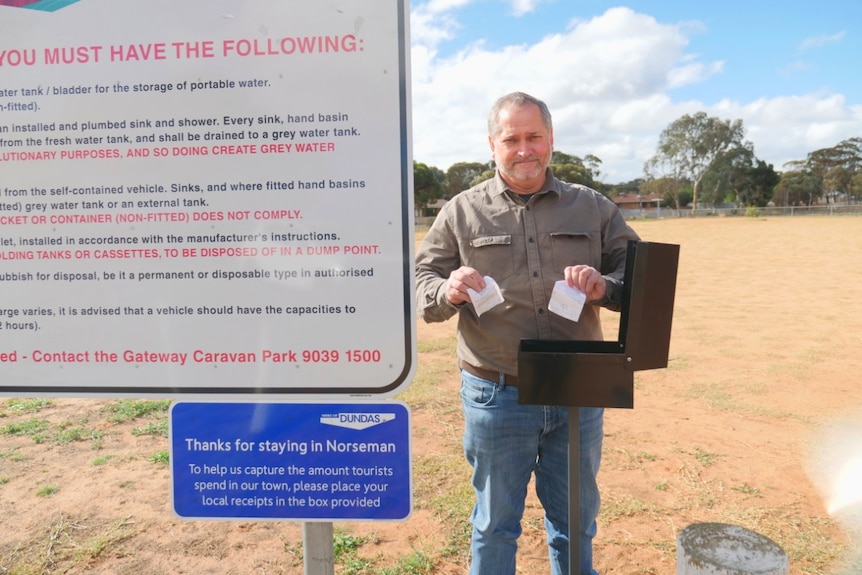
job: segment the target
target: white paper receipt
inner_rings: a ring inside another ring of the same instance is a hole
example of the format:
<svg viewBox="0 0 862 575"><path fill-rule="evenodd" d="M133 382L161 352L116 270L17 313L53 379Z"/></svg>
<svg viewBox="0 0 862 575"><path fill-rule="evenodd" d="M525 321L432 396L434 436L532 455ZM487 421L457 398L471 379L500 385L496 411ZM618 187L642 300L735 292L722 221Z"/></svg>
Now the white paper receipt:
<svg viewBox="0 0 862 575"><path fill-rule="evenodd" d="M571 287L564 280L556 281L548 307L548 310L569 320L577 322L579 318L586 300L586 294L577 288Z"/></svg>
<svg viewBox="0 0 862 575"><path fill-rule="evenodd" d="M498 305L504 301L498 285L494 279L489 276L484 276L486 286L482 291L477 292L469 287L467 291L478 316L481 316L485 312Z"/></svg>

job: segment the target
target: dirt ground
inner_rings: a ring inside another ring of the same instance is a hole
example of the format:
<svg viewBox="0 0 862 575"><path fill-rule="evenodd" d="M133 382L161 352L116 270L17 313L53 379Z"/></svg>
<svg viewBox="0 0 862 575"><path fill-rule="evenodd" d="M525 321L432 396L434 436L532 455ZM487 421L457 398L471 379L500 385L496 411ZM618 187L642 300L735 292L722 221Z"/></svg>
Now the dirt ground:
<svg viewBox="0 0 862 575"><path fill-rule="evenodd" d="M676 573L676 539L681 530L696 522L720 522L741 525L774 539L790 556L790 574L861 574L860 548L861 482L845 475L862 467L862 359L862 218L847 217L715 218L631 222L644 240L680 244L681 251L669 368L637 373L634 410L607 410L604 464L599 477L604 501L595 547L596 566L602 575L654 575ZM132 432L150 419L114 423L105 416L110 399L55 398L37 414L18 413L3 397L0 410L0 575L72 574L153 575L266 575L303 573L301 525L288 522L188 521L177 518L170 507L170 468L153 455L168 449L167 437ZM467 561L463 526L468 507L451 501L468 481L468 466L460 457L461 416L452 348L455 324L449 323L417 326L420 353L417 380L434 381L431 392L404 393L413 419L414 511L407 521L335 524L335 531L371 537L358 554L372 563L340 561L336 573L466 575ZM548 573L540 506L531 494L518 559L520 573ZM10 424L35 418L47 418L52 429L87 428L91 437L66 442L10 433ZM395 568L398 559L418 552L434 563L430 569ZM614 337L617 315L605 315L606 337Z"/></svg>

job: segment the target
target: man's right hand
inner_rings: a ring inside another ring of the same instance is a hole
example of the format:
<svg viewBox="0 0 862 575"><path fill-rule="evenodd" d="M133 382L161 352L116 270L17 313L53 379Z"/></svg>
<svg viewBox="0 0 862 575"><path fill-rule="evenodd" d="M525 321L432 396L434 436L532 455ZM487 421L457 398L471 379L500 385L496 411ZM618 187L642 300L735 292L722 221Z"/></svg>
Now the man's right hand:
<svg viewBox="0 0 862 575"><path fill-rule="evenodd" d="M446 285L446 296L450 303L454 305L470 302L471 300L467 290L469 288L475 291L482 291L485 287L485 282L483 276L473 268L463 266L451 272Z"/></svg>

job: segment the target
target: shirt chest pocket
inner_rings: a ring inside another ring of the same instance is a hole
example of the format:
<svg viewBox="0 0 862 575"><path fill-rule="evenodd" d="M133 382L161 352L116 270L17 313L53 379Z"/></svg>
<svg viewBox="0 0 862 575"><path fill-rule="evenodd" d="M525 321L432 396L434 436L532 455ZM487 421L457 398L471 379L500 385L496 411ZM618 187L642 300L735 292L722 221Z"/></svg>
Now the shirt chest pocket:
<svg viewBox="0 0 862 575"><path fill-rule="evenodd" d="M598 268L600 264L597 257L593 252L593 245L591 234L583 232L551 232L550 237L552 259L555 273L562 274L565 267L579 265L589 265Z"/></svg>
<svg viewBox="0 0 862 575"><path fill-rule="evenodd" d="M514 272L514 253L512 243L512 236L508 234L503 235L483 236L476 236L469 239L469 253L464 264L475 269L484 276L490 276L496 280L500 280L510 277Z"/></svg>

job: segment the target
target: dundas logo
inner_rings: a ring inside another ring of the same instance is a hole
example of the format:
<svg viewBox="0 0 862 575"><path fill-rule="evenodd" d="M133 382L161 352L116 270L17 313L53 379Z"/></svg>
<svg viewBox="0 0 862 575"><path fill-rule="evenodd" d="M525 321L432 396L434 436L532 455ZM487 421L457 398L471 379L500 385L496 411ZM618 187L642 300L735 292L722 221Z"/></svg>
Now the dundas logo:
<svg viewBox="0 0 862 575"><path fill-rule="evenodd" d="M81 0L0 0L0 6L4 6L52 12L57 11Z"/></svg>
<svg viewBox="0 0 862 575"><path fill-rule="evenodd" d="M375 426L395 419L395 413L339 413L337 414L325 414L320 416L320 423L323 424L360 430Z"/></svg>

